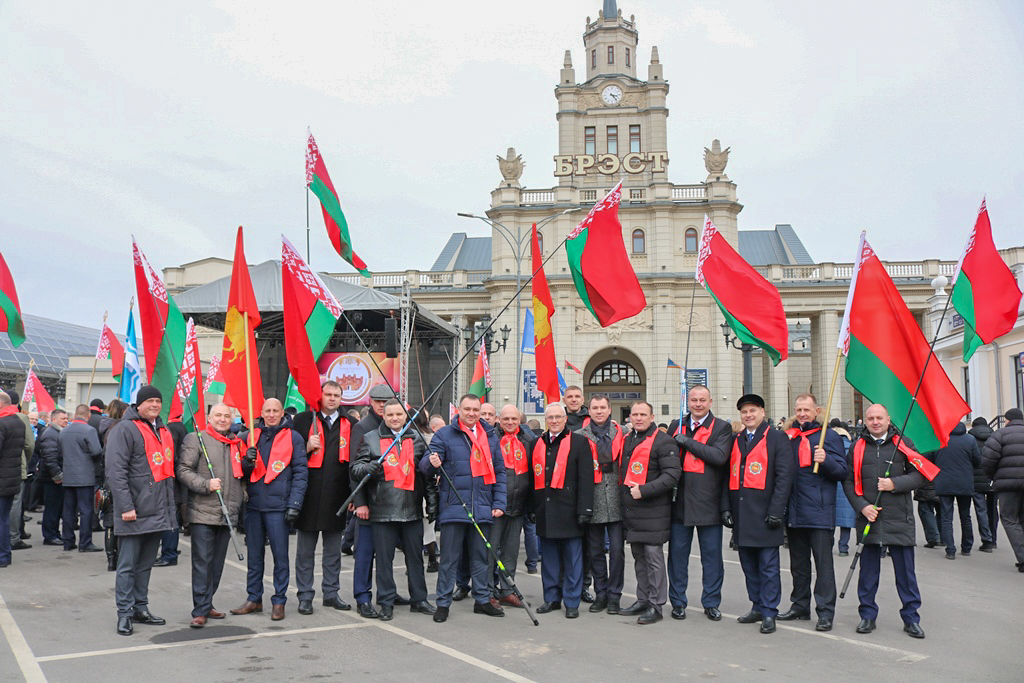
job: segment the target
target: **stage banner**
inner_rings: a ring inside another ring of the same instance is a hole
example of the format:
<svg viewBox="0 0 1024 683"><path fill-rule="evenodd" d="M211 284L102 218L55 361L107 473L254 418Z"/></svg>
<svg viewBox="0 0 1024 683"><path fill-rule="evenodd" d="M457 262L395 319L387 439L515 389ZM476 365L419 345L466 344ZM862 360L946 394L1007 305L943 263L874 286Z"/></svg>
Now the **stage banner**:
<svg viewBox="0 0 1024 683"><path fill-rule="evenodd" d="M316 363L322 381L331 380L338 382L342 388L342 404L347 405L366 405L370 404L369 391L372 386L386 381L399 392L400 372L400 358L387 358L385 353L340 353L324 352ZM375 359L384 375L380 374L374 364Z"/></svg>

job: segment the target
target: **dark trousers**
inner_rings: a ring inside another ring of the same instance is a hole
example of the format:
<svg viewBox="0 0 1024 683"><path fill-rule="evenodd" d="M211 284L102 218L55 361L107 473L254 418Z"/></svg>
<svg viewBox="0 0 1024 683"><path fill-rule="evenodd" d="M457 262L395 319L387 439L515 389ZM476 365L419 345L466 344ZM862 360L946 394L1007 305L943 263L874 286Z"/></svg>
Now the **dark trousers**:
<svg viewBox="0 0 1024 683"><path fill-rule="evenodd" d="M160 531L145 534L118 536L118 556L115 583L115 599L119 617L129 617L135 612L148 611L148 590L152 567L155 562L160 541Z"/></svg>
<svg viewBox="0 0 1024 683"><path fill-rule="evenodd" d="M583 582L583 566L582 537L554 539L539 537L541 553L543 557L541 571L542 582L545 602L564 602L566 607L578 608L582 598Z"/></svg>
<svg viewBox="0 0 1024 683"><path fill-rule="evenodd" d="M486 545L473 525L468 523L446 523L440 525L440 563L436 587L437 607L450 607L455 586L458 567L463 555L468 553L472 580L472 592L475 602L484 603L489 601L489 581L490 567ZM491 524L483 524L482 528L486 534Z"/></svg>
<svg viewBox="0 0 1024 683"><path fill-rule="evenodd" d="M587 528L588 546L589 554L587 560L592 573L595 592L597 599L620 600L624 582L624 538L622 521L605 524L590 524ZM608 537L608 552L605 552L605 533Z"/></svg>
<svg viewBox="0 0 1024 683"><path fill-rule="evenodd" d="M662 544L651 544L631 542L631 552L634 559L634 565L637 582L637 601L654 608L661 615L663 605L667 602L667 583L666 562Z"/></svg>
<svg viewBox="0 0 1024 683"><path fill-rule="evenodd" d="M384 522L370 524L376 562L377 603L381 605L393 605L398 594L396 581L394 577L394 562L396 546L400 544L404 555L410 600L414 603L426 601L427 591L422 556L423 520L416 520L405 522Z"/></svg>
<svg viewBox="0 0 1024 683"><path fill-rule="evenodd" d="M956 496L940 495L940 500L942 513L941 524L941 535L942 541L945 546L947 555L955 555L956 549L953 531L953 508L955 503L959 513L961 532L961 552L970 552L973 546L973 526L971 518L971 509L973 500L971 495Z"/></svg>
<svg viewBox="0 0 1024 683"><path fill-rule="evenodd" d="M998 529L1000 518L998 502L998 494L993 491L984 493L991 534L991 542L997 543Z"/></svg>
<svg viewBox="0 0 1024 683"><path fill-rule="evenodd" d="M821 618L834 619L837 593L832 551L834 539L834 529L787 528L789 545L790 563L793 586L791 597L792 609L809 614L811 595L811 561L813 556L815 579L813 593L817 616Z"/></svg>
<svg viewBox="0 0 1024 683"><path fill-rule="evenodd" d="M528 521L524 521L524 543L526 555L526 559L525 564L528 570L532 569L536 569L537 565L540 560L540 555L538 537L536 531L536 524Z"/></svg>
<svg viewBox="0 0 1024 683"><path fill-rule="evenodd" d="M905 624L920 623L920 618L918 611L921 605L921 597L916 579L914 551L914 546L896 546L888 545L887 550L892 561L898 595L902 603L900 614ZM882 546L872 544L863 546L861 558L861 568L858 582L859 614L862 619L877 619L878 608L875 598L879 584Z"/></svg>
<svg viewBox="0 0 1024 683"><path fill-rule="evenodd" d="M514 581L519 554L520 538L522 534L524 515L504 516L495 519L491 526L489 541L505 569L506 574ZM502 578L496 562L489 556L489 561L492 566L491 574L493 581L491 593L496 597L504 597L510 595L512 591Z"/></svg>
<svg viewBox="0 0 1024 683"><path fill-rule="evenodd" d="M759 612L765 617L775 618L778 613L778 607L781 597L780 555L778 547L751 547L739 546L738 551L740 563L744 574L748 596L754 610Z"/></svg>
<svg viewBox="0 0 1024 683"><path fill-rule="evenodd" d="M192 617L207 616L213 608L213 598L220 584L230 538L229 526L198 524L194 523L190 525L191 535L191 575L193 602Z"/></svg>
<svg viewBox="0 0 1024 683"><path fill-rule="evenodd" d="M849 542L853 529L848 527L842 527L840 530L838 545L839 552L849 552Z"/></svg>
<svg viewBox="0 0 1024 683"><path fill-rule="evenodd" d="M937 544L942 542L940 527L941 516L941 507L939 501L918 501L918 514L922 524L927 542Z"/></svg>
<svg viewBox="0 0 1024 683"><path fill-rule="evenodd" d="M176 563L180 552L178 548L179 542L180 525L176 524L175 528L170 530L164 531L161 538L161 548L158 560L171 563Z"/></svg>
<svg viewBox="0 0 1024 683"><path fill-rule="evenodd" d="M65 550L71 548L76 542L74 527L77 515L80 519L79 526L79 548L86 548L92 545L93 513L93 487L75 486L63 486L62 522L63 531L62 538Z"/></svg>
<svg viewBox="0 0 1024 683"><path fill-rule="evenodd" d="M374 545L372 529L370 523L359 520L355 526L353 549L354 551L353 594L358 604L369 604L372 600L373 575L374 563Z"/></svg>
<svg viewBox="0 0 1024 683"><path fill-rule="evenodd" d="M42 535L44 541L61 541L62 539L59 527L63 508L63 486L50 481L43 481L43 489L44 509L42 519Z"/></svg>
<svg viewBox="0 0 1024 683"><path fill-rule="evenodd" d="M722 525L700 526L696 527L673 523L671 529L668 563L669 589L669 600L674 607L686 607L688 603L686 595L688 584L688 566L694 532L696 530L700 551L702 570L702 589L701 604L703 608L719 607L721 603L721 594L724 578L723 541L723 529Z"/></svg>
<svg viewBox="0 0 1024 683"><path fill-rule="evenodd" d="M14 496L0 496L0 566L8 566L11 562L12 556L10 532L9 526L10 514L13 504Z"/></svg>
<svg viewBox="0 0 1024 683"><path fill-rule="evenodd" d="M976 493L972 496L976 517L977 515L979 534L980 538L983 543L995 543L995 534L991 521L988 508L988 502L985 493Z"/></svg>
<svg viewBox="0 0 1024 683"><path fill-rule="evenodd" d="M261 511L248 508L246 516L246 541L248 560L247 582L248 600L257 603L262 603L264 589L265 549L264 538L269 539L273 562L273 583L275 592L271 600L272 604L285 605L290 574L288 550L289 536L284 511Z"/></svg>
<svg viewBox="0 0 1024 683"><path fill-rule="evenodd" d="M999 510L1005 533L1009 541L1018 563L1024 563L1024 491L1007 491L998 493L999 503Z"/></svg>
<svg viewBox="0 0 1024 683"><path fill-rule="evenodd" d="M322 570L322 599L329 599L337 597L340 589L341 551L343 531L327 532L297 530L297 548L295 564L297 596L299 600L312 600L315 594L314 586L315 552L321 533L323 537Z"/></svg>

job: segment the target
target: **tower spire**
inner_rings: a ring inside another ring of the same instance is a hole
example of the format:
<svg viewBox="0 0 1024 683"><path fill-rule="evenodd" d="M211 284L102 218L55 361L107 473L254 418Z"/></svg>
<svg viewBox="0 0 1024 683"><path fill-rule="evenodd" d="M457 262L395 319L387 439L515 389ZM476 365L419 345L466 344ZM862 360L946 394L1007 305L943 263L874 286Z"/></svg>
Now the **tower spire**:
<svg viewBox="0 0 1024 683"><path fill-rule="evenodd" d="M603 5L603 17L607 19L611 18L615 18L618 14L617 4L616 0L604 0Z"/></svg>

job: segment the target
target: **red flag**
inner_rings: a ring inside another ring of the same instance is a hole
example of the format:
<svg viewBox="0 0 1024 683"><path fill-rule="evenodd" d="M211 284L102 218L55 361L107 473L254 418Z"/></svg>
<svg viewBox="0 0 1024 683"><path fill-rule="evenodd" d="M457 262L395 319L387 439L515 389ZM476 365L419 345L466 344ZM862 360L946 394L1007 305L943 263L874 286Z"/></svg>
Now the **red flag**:
<svg viewBox="0 0 1024 683"><path fill-rule="evenodd" d="M225 383L224 403L239 410L247 426L252 428L255 418L260 414L264 399L254 335L254 329L261 324L261 318L250 278L243 245L243 230L240 225L237 234L234 261L229 293L224 336L221 356L220 371Z"/></svg>
<svg viewBox="0 0 1024 683"><path fill-rule="evenodd" d="M33 370L29 369L23 396L22 401L27 403L35 399L37 410L49 412L55 409L56 405L54 401L48 393L36 375Z"/></svg>
<svg viewBox="0 0 1024 683"><path fill-rule="evenodd" d="M106 323L104 323L98 345L96 357L99 360L106 360L108 357L111 361L111 372L113 377L117 377L123 372L124 358L124 349L113 332Z"/></svg>
<svg viewBox="0 0 1024 683"><path fill-rule="evenodd" d="M546 402L557 402L560 398L557 364L554 351L553 336L550 320L555 311L547 280L543 268L543 261L540 249L536 225L534 222L532 230L531 265L533 274L532 289L532 305L534 317L535 357L537 377L537 388L544 393Z"/></svg>

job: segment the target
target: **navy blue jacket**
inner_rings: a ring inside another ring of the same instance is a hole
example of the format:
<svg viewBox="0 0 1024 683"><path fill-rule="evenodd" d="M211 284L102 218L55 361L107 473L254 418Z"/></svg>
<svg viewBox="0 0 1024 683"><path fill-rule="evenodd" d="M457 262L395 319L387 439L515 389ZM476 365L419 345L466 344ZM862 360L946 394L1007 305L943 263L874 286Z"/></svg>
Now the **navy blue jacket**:
<svg viewBox="0 0 1024 683"><path fill-rule="evenodd" d="M808 435L812 453L812 466L799 467L799 439L790 439L794 475L792 489L787 509L787 526L797 528L808 528L831 529L835 527L836 497L836 483L845 480L848 470L842 438L830 429L825 440L826 456L816 475L813 471L813 452L820 440L821 431ZM803 432L821 425L816 421L800 425L793 425Z"/></svg>
<svg viewBox="0 0 1024 683"><path fill-rule="evenodd" d="M976 438L968 433L964 423L958 423L952 431L946 447L940 449L931 455L931 459L941 469L933 481L936 495L965 496L973 496L975 489L974 468L981 466L981 458Z"/></svg>
<svg viewBox="0 0 1024 683"><path fill-rule="evenodd" d="M470 464L471 453L469 437L453 424L444 427L434 434L429 447L430 453L437 453L442 462L442 466L454 484L458 493L471 508L478 524L493 522L492 509L506 510L506 476L503 457L500 450L500 440L494 429L481 420L477 424L477 428L485 428L488 438L496 480L494 484L484 485L482 477L473 477ZM418 463L420 471L430 476L440 475L439 487L440 509L438 523L470 523L469 519L449 481L439 470L430 464L429 454Z"/></svg>
<svg viewBox="0 0 1024 683"><path fill-rule="evenodd" d="M248 495L247 509L256 511L269 512L283 512L287 509L300 510L305 496L308 480L307 458L304 441L301 435L290 428L290 418L275 427L262 426L256 446L259 452L259 457L265 466L269 460L273 441L280 429L286 429L290 432L293 452L291 463L268 484L261 479L251 483L249 474L245 476Z"/></svg>

